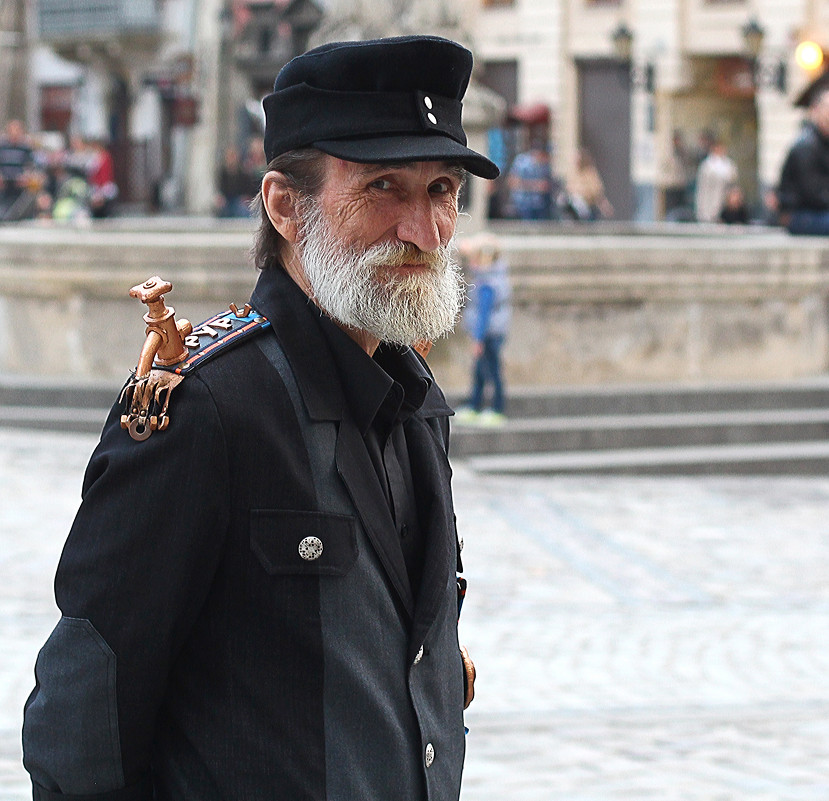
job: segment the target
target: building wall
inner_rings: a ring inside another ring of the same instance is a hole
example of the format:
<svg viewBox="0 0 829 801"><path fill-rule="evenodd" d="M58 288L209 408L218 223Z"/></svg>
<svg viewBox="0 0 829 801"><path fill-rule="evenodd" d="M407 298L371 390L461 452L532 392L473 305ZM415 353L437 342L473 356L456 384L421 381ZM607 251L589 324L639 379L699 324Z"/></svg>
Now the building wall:
<svg viewBox="0 0 829 801"><path fill-rule="evenodd" d="M476 58L480 61L504 61L515 60L519 62L519 93L523 103L539 101L550 103L558 101L560 60L557 56L557 47L550 45L560 39L560 3L535 0L517 0L513 6L496 6L479 9L475 22L475 40Z"/></svg>
<svg viewBox="0 0 829 801"><path fill-rule="evenodd" d="M550 105L554 118L555 168L566 173L579 142L577 61L615 57L611 33L623 22L633 31L631 112L633 124L631 147L631 180L642 202L647 205L649 193L657 193L662 169L669 154L671 133L687 120L712 119L725 131L737 129L741 137L749 132L754 140L749 148L740 140L738 154L748 190L759 194L763 187L775 185L786 153L804 115L792 102L810 79L794 62L794 46L808 35L829 50L829 0L756 0L752 2L716 3L706 0L622 0L618 3L591 3L586 0L517 0L513 5L488 7L480 1L473 26L476 55L483 60L514 59L518 62L519 103L543 102ZM742 30L750 18L756 18L766 32L759 61L763 78L753 98L738 102L721 96L699 84L699 65L711 71L719 58L748 56ZM783 94L772 83L779 62L786 64L788 85ZM653 94L643 90L644 67L650 64L654 67L655 85Z"/></svg>

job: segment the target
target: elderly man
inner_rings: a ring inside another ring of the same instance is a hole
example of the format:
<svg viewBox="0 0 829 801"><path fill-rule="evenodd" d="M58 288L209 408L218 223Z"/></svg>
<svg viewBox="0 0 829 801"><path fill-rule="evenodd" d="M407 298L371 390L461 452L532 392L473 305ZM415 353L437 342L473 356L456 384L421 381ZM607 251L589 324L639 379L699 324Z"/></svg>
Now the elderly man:
<svg viewBox="0 0 829 801"><path fill-rule="evenodd" d="M460 550L454 524L446 447L450 410L424 362L410 346L449 331L459 311L463 286L449 250L457 215L457 197L465 169L486 178L498 175L494 164L465 146L460 104L472 68L469 51L442 38L406 38L326 45L289 62L266 100L265 150L270 165L261 191L262 222L254 253L262 274L247 309L219 315L186 339L194 348L180 366L172 365L167 426L154 432L130 421L130 402L115 407L85 476L82 504L59 564L55 592L63 616L38 657L35 689L26 705L23 760L33 779L34 799L220 799L298 801L457 800L464 754L463 710L475 674L457 640ZM137 392L138 375L127 389L152 404L154 395Z"/></svg>

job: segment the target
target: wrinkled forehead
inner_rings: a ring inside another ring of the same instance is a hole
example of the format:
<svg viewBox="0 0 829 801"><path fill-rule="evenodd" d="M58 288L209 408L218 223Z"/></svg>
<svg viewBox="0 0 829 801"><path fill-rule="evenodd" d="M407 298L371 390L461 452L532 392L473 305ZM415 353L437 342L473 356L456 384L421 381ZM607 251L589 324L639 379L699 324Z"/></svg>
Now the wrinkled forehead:
<svg viewBox="0 0 829 801"><path fill-rule="evenodd" d="M325 177L326 183L340 181L360 181L387 173L399 172L413 174L421 173L428 176L438 177L442 174L456 179L459 183L463 181L467 173L466 169L458 163L442 161L424 161L408 160L373 162L364 163L345 160L329 155L325 155Z"/></svg>

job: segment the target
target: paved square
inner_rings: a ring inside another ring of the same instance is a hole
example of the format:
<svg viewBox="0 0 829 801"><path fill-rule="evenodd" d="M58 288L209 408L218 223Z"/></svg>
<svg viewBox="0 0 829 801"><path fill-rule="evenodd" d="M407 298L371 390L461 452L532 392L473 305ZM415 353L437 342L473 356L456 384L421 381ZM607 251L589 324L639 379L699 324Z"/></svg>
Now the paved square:
<svg viewBox="0 0 829 801"><path fill-rule="evenodd" d="M829 800L829 478L508 478L475 476L460 463L455 465L455 489L469 590L461 624L461 634L479 668L476 699L468 713L468 752L463 797L465 801L821 801ZM95 437L0 430L0 801L22 801L31 795L20 762L21 707L30 690L35 654L57 619L51 584L60 550L79 499L81 477Z"/></svg>

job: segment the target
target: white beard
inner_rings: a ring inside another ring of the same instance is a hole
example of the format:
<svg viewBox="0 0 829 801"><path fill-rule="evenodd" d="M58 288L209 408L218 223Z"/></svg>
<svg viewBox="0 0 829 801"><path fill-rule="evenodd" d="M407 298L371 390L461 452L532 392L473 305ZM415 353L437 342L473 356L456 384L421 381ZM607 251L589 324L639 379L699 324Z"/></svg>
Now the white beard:
<svg viewBox="0 0 829 801"><path fill-rule="evenodd" d="M460 268L452 255L451 243L432 252L424 252L409 243L391 242L362 249L336 237L318 203L312 199L302 202L302 221L298 246L300 259L311 290L311 297L324 312L341 325L366 332L381 341L403 346L410 346L422 341L433 341L449 333L456 323L465 295L465 285ZM429 269L383 271L383 267L393 267L405 264L427 264Z"/></svg>

